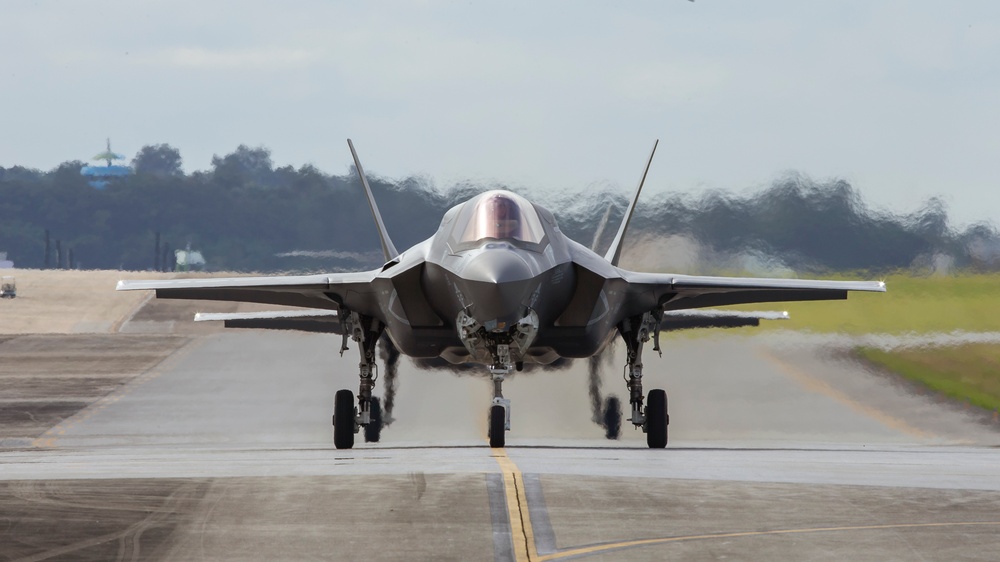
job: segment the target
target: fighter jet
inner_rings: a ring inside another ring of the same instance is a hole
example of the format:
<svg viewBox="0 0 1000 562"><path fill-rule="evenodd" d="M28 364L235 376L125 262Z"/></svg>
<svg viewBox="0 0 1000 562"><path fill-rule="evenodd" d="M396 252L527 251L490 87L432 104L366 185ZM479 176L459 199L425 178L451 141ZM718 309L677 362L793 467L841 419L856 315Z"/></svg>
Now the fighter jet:
<svg viewBox="0 0 1000 562"><path fill-rule="evenodd" d="M360 350L358 395L347 389L337 391L333 404L334 445L338 448L353 448L356 434L363 428L369 440L377 440L382 423L379 401L373 394L377 375L376 344L385 334L398 351L413 358L441 358L453 364L480 363L493 381L493 397L488 409L490 447L503 447L510 427L510 401L502 396L505 377L529 364L550 364L561 358L590 358L603 351L616 336L624 342L627 357L625 369L630 411L626 420L645 432L649 448L665 448L669 421L666 391L655 388L644 394L642 353L650 339L658 352L660 331L679 327L744 325L758 321L744 313L693 309L747 303L846 299L849 291L885 292L884 282L721 277L629 271L618 267L625 236L657 147L655 143L638 185L609 249L604 256L562 234L552 212L504 189L488 191L448 210L434 236L400 253L391 240L352 142L347 140L380 237L385 265L369 271L307 275L139 281L120 281L116 290L154 290L157 298L251 302L296 307L287 311L199 315L198 320L223 320L227 327L294 329L342 334L342 355L350 338Z"/></svg>

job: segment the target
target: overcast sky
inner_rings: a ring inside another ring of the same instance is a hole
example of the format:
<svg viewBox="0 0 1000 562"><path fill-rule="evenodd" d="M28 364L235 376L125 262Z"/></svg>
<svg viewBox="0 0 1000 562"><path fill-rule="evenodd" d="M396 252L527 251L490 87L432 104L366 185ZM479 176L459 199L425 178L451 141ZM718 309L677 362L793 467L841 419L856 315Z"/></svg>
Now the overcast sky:
<svg viewBox="0 0 1000 562"><path fill-rule="evenodd" d="M47 170L64 161L91 158L110 136L115 150L131 158L144 144L167 143L179 149L187 171L208 169L213 154L225 155L241 144L269 147L276 165L314 165L329 173L345 174L351 159L344 139L352 137L368 172L387 177L423 176L442 189L462 180L493 181L527 187L540 193L572 193L606 185L631 193L655 138L662 140L648 180L651 189L696 195L714 187L742 192L763 187L792 170L819 180L843 177L859 188L868 202L898 212L911 212L933 195L943 198L957 224L987 219L1000 224L1000 1L862 1L848 2L665 0L626 2L412 2L92 1L4 2L0 27L0 166L23 165Z"/></svg>

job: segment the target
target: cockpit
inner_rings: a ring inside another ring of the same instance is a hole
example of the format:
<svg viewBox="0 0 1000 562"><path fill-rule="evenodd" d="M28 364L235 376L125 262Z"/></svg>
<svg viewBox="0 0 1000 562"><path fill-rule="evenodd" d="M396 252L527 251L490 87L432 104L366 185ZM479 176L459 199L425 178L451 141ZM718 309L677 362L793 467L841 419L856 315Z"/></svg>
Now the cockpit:
<svg viewBox="0 0 1000 562"><path fill-rule="evenodd" d="M544 228L536 210L527 200L513 193L504 191L490 191L471 200L464 205L456 218L453 237L459 244L472 243L487 239L514 241L536 244L541 243L545 235Z"/></svg>

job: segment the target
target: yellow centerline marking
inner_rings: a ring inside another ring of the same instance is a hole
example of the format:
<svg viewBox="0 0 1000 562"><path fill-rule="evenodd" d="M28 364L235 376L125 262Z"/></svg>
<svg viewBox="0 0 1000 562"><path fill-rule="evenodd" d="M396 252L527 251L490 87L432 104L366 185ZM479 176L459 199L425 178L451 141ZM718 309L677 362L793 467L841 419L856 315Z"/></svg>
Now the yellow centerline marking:
<svg viewBox="0 0 1000 562"><path fill-rule="evenodd" d="M774 530L709 534L626 541L576 549L566 550L537 558L537 562L542 562L574 556L593 554L610 550L686 541L749 537L775 535L854 531L942 527L959 526L1000 526L1000 521L986 521L982 522L926 523L831 527Z"/></svg>
<svg viewBox="0 0 1000 562"><path fill-rule="evenodd" d="M515 558L519 562L544 562L577 556L589 555L607 551L688 541L756 537L813 533L953 527L1000 526L1000 521L986 521L935 523L914 523L785 529L706 534L633 540L569 549L541 556L537 553L522 473L503 448L493 449L493 456L502 471Z"/></svg>
<svg viewBox="0 0 1000 562"><path fill-rule="evenodd" d="M536 548L525 492L525 487L522 474L516 465L509 457L503 448L495 448L492 455L499 465L503 476L507 507L513 542L515 558L518 562L531 562L540 560Z"/></svg>
<svg viewBox="0 0 1000 562"><path fill-rule="evenodd" d="M923 439L931 439L934 435L913 426L901 419L891 416L876 408L861 403L840 391L835 389L825 382L807 374L767 351L763 351L759 353L780 368L784 373L807 389L824 395L861 413L877 421L890 428L904 433L912 437Z"/></svg>

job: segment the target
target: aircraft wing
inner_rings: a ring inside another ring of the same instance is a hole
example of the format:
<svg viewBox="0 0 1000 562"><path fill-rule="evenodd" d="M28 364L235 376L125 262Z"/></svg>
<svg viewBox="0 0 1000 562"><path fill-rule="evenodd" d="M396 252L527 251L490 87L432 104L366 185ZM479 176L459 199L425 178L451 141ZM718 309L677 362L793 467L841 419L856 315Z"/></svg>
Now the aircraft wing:
<svg viewBox="0 0 1000 562"><path fill-rule="evenodd" d="M786 311L747 311L700 309L688 309L684 310L665 311L660 326L661 331L671 331L700 328L728 328L750 326L759 326L761 320L786 320L790 317Z"/></svg>
<svg viewBox="0 0 1000 562"><path fill-rule="evenodd" d="M195 322L210 321L223 321L226 328L242 328L288 330L312 332L343 334L343 328L337 311L321 309L309 309L305 310L288 310L240 313L197 313L194 318Z"/></svg>
<svg viewBox="0 0 1000 562"><path fill-rule="evenodd" d="M749 303L846 299L849 291L886 292L885 283L880 281L843 281L699 276L623 272L631 290L646 294L644 298L655 298L657 303L666 311Z"/></svg>
<svg viewBox="0 0 1000 562"><path fill-rule="evenodd" d="M331 310L335 310L343 306L365 313L374 306L375 290L371 284L380 270L366 272L287 276L183 279L173 280L135 281L123 280L118 282L117 290L155 290L157 298L249 302Z"/></svg>

